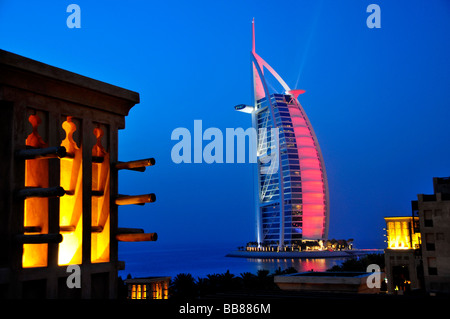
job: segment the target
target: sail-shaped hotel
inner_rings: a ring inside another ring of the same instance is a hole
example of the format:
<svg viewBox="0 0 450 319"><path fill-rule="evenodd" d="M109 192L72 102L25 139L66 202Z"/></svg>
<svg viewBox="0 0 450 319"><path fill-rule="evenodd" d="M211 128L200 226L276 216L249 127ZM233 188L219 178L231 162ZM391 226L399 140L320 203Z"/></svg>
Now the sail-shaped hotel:
<svg viewBox="0 0 450 319"><path fill-rule="evenodd" d="M251 54L253 75L254 106L238 105L234 109L251 114L253 126L257 133L257 173L255 177L257 243L262 244L275 244L279 246L298 244L305 240L323 240L327 238L329 219L329 199L327 178L323 159L317 138L305 112L299 102L297 97L305 91L290 88L268 63L261 58L255 51L255 28L253 20L252 25L252 50ZM281 92L275 92L269 82L268 75L275 79L282 88Z"/></svg>

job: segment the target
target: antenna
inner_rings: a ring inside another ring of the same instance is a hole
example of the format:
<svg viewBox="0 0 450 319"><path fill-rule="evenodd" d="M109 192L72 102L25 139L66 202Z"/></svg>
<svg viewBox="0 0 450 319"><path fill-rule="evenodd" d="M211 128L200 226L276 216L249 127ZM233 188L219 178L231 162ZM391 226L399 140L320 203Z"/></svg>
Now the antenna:
<svg viewBox="0 0 450 319"><path fill-rule="evenodd" d="M254 19L253 17L252 24L252 52L255 52L255 28Z"/></svg>

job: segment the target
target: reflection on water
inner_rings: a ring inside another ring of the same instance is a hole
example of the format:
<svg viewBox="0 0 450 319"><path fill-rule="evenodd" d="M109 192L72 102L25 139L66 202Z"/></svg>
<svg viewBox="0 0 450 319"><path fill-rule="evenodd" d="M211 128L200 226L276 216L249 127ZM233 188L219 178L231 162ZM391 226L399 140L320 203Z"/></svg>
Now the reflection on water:
<svg viewBox="0 0 450 319"><path fill-rule="evenodd" d="M146 249L142 246L138 249L131 246L126 249L119 249L119 260L125 261L125 270L120 271L119 274L123 279L129 274L134 278L138 277L159 276L170 276L174 277L180 273L189 273L196 278L200 277L204 278L209 274L217 274L224 273L228 270L233 274L238 276L242 273L249 272L254 274L263 269L273 273L278 269L284 270L293 267L299 272L310 271L324 271L336 265L341 265L345 258L328 258L314 259L310 258L294 259L261 259L230 257L224 257L230 252L233 247L216 247L212 248L196 247L181 247L162 249Z"/></svg>
<svg viewBox="0 0 450 319"><path fill-rule="evenodd" d="M274 272L278 269L284 270L290 268L295 268L298 272L313 271L325 271L329 269L335 265L340 265L346 258L321 258L281 259L251 259L249 258L245 260L249 263L255 263L257 270L264 269Z"/></svg>
<svg viewBox="0 0 450 319"><path fill-rule="evenodd" d="M310 258L306 259L259 259L258 262L262 268L267 267L269 264L271 268L275 267L276 268L280 267L282 269L286 269L292 267L300 271L311 271L309 270L318 271L323 271L327 269L327 264L325 259L311 259Z"/></svg>

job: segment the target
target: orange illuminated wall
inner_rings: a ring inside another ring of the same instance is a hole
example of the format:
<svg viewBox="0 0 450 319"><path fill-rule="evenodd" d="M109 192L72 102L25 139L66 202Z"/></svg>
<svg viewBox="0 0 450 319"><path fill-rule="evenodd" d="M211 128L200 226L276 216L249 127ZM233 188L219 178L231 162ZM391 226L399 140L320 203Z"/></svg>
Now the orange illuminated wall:
<svg viewBox="0 0 450 319"><path fill-rule="evenodd" d="M102 144L102 139L105 134L106 129L101 127L99 123L93 132L96 139L96 143L92 150L92 200L92 216L91 255L91 262L109 262L110 246L110 165L109 154Z"/></svg>
<svg viewBox="0 0 450 319"><path fill-rule="evenodd" d="M73 134L78 128L71 117L67 117L67 119L63 124L63 128L66 133L66 139L60 144L66 148L69 155L61 160L61 185L66 191L66 195L60 199L60 229L64 239L59 245L58 265L78 264L82 262L83 223L82 200L82 146L78 146L73 138ZM105 133L99 124L91 133L96 142L92 150L92 167L91 234L91 262L108 262L110 255L110 165L109 154L102 145L102 138Z"/></svg>
<svg viewBox="0 0 450 319"><path fill-rule="evenodd" d="M59 198L59 227L63 239L58 248L58 265L82 264L83 238L83 218L82 201L83 193L82 184L83 180L82 173L82 147L74 139L74 134L78 129L79 121L71 116L66 116L61 126L66 136L60 145L66 148L67 155L60 159L60 186L65 190L65 194ZM92 209L91 262L108 262L110 258L110 163L109 154L102 144L102 139L108 129L98 124L92 133L92 137L96 142L92 149ZM48 234L48 198L44 197L25 198L24 209L24 224L25 234ZM48 159L28 159L25 163L25 187L33 187L44 188L48 187ZM48 243L40 244L23 244L23 258L22 263L25 268L47 266ZM33 114L28 117L33 130L26 139L26 145L31 148L43 148L48 146L38 132L38 128L44 115Z"/></svg>
<svg viewBox="0 0 450 319"><path fill-rule="evenodd" d="M24 204L24 234L44 234L48 233L48 198L35 197L25 199ZM44 188L48 187L48 160L44 159L29 159L25 161L25 187L35 187ZM47 249L48 244L44 243L40 244L23 244L23 250L22 263L24 268L33 267L43 267L47 266L47 258L48 254ZM26 139L26 143L27 147L36 148L43 148L48 146L39 134L38 129L42 122L43 115L31 114L28 119L32 127L32 131Z"/></svg>
<svg viewBox="0 0 450 319"><path fill-rule="evenodd" d="M82 146L78 146L74 140L73 135L78 128L71 117L67 117L66 121L63 122L62 127L67 135L60 145L65 147L68 155L60 160L60 184L66 191L66 195L60 198L60 230L64 240L59 244L58 257L58 265L79 264L82 262L82 195L83 191L82 186Z"/></svg>

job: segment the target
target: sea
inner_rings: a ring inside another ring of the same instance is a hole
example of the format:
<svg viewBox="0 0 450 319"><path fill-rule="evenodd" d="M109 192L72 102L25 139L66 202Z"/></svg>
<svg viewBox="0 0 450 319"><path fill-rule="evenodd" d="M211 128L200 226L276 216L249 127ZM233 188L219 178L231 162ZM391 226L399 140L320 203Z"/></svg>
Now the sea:
<svg viewBox="0 0 450 319"><path fill-rule="evenodd" d="M177 275L183 273L189 273L195 278L203 278L211 274L221 274L228 271L235 276L248 272L255 274L260 270L266 270L273 274L278 269L284 270L291 267L295 268L298 272L309 271L325 271L336 265L342 264L347 258L316 258L270 259L227 257L228 253L237 250L238 245L229 243L221 244L206 243L202 244L193 244L151 245L152 241L144 243L119 243L119 260L125 262L125 269L118 272L122 280L128 277L137 278L156 276L169 276L173 278Z"/></svg>

